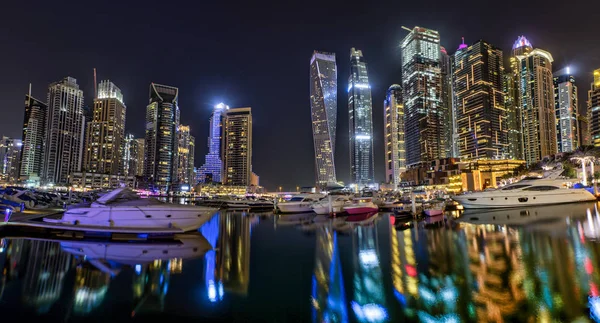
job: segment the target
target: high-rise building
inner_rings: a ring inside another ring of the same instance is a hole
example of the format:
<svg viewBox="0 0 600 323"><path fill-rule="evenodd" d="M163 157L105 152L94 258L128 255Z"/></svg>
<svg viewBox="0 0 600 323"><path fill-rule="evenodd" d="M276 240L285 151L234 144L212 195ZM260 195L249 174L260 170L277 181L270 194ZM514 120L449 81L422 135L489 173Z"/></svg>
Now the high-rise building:
<svg viewBox="0 0 600 323"><path fill-rule="evenodd" d="M146 112L145 160L145 170L144 175L152 184L153 188L168 192L177 179L178 145L178 138L177 133L180 117L180 113L178 103L178 88L175 87L151 83L150 88L150 97Z"/></svg>
<svg viewBox="0 0 600 323"><path fill-rule="evenodd" d="M201 182L205 182L205 178L210 174L211 181L218 182L222 182L221 172L223 166L221 158L222 151L221 150L223 131L223 118L224 114L230 107L222 103L220 103L215 106L212 114L210 120L208 143L209 152L205 157L205 164L198 170L197 179Z"/></svg>
<svg viewBox="0 0 600 323"><path fill-rule="evenodd" d="M144 138L136 138L131 134L127 134L124 141L123 166L123 174L127 176L141 176L143 173L144 143Z"/></svg>
<svg viewBox="0 0 600 323"><path fill-rule="evenodd" d="M94 101L94 106L92 114L92 120L87 125L87 132L84 168L85 172L113 175L125 175L124 171L123 156L127 154L124 150L125 146L125 124L126 108L121 90L113 83L105 79L98 84L98 88L97 97Z"/></svg>
<svg viewBox="0 0 600 323"><path fill-rule="evenodd" d="M178 133L178 141L179 139L178 150L179 159L178 166L178 183L191 185L195 184L195 180L193 174L194 154L195 148L194 137L190 135L190 127L185 125L180 125Z"/></svg>
<svg viewBox="0 0 600 323"><path fill-rule="evenodd" d="M587 116L582 115L578 113L577 119L577 123L578 137L580 141L579 144L581 146L591 145L588 120Z"/></svg>
<svg viewBox="0 0 600 323"><path fill-rule="evenodd" d="M507 136L508 132L504 102L503 77L504 70L502 50L482 40L479 41L469 46L460 46L453 56L453 75L454 105L456 109L456 119L458 138L459 157L466 160L481 159L496 159L504 157L507 146Z"/></svg>
<svg viewBox="0 0 600 323"><path fill-rule="evenodd" d="M442 46L440 46L440 65L442 80L442 99L443 109L446 115L444 131L445 131L444 136L446 145L445 150L447 157L458 157L459 153L457 144L458 140L458 135L456 132L456 118L453 107L452 93L452 64L451 55L448 55L447 50Z"/></svg>
<svg viewBox="0 0 600 323"><path fill-rule="evenodd" d="M23 124L22 143L20 162L19 181L26 183L30 183L34 185L39 185L40 178L42 167L42 162L44 150L45 131L46 123L47 104L40 101L27 94L25 98L25 112Z"/></svg>
<svg viewBox="0 0 600 323"><path fill-rule="evenodd" d="M367 65L365 61L361 50L357 50L353 47L350 51L350 74L348 84L349 137L350 143L350 152L351 180L358 185L362 187L374 182L374 162L373 139L372 105L371 90L368 77Z"/></svg>
<svg viewBox="0 0 600 323"><path fill-rule="evenodd" d="M404 106L402 98L402 87L397 84L393 84L388 88L384 102L384 123L385 165L386 177L385 182L393 185L395 189L399 187L401 181L400 174L406 170L405 136L404 131Z"/></svg>
<svg viewBox="0 0 600 323"><path fill-rule="evenodd" d="M223 163L222 180L224 180L224 184L238 186L249 186L251 182L252 166L252 118L250 106L243 108L234 108L226 110L224 115L223 130L224 134L223 139L223 150L222 159Z"/></svg>
<svg viewBox="0 0 600 323"><path fill-rule="evenodd" d="M512 70L509 72L505 72L503 76L504 106L506 113L506 126L508 130L507 139L508 145L505 152L506 158L511 159L523 160L522 131L522 125L521 112L520 108L517 104L519 96L517 84L515 81L515 76ZM511 58L512 63L513 58Z"/></svg>
<svg viewBox="0 0 600 323"><path fill-rule="evenodd" d="M588 92L587 113L588 130L588 134L590 138L590 144L596 147L600 147L600 68L593 71L593 80L591 84L591 88Z"/></svg>
<svg viewBox="0 0 600 323"><path fill-rule="evenodd" d="M578 110L577 88L574 76L570 74L570 68L568 68L554 74L553 82L554 86L554 95L556 122L557 146L558 152L571 152L579 147L578 129L578 124L577 120Z"/></svg>
<svg viewBox="0 0 600 323"><path fill-rule="evenodd" d="M16 183L19 179L19 162L21 153L22 143L21 139L15 139L4 136L0 142L0 181L7 183Z"/></svg>
<svg viewBox="0 0 600 323"><path fill-rule="evenodd" d="M444 158L446 153L445 131L447 114L444 110L442 87L442 74L440 66L440 38L438 32L430 29L415 26L401 42L402 62L402 76L403 96L405 112L405 137L407 161L407 166L437 159Z"/></svg>
<svg viewBox="0 0 600 323"><path fill-rule="evenodd" d="M534 49L526 38L521 35L513 46L513 56L517 59L515 63L519 96L519 106L522 116L523 136L524 158L528 165L535 163L544 157L557 153L556 119L553 84L552 65L553 59L550 53L541 49Z"/></svg>
<svg viewBox="0 0 600 323"><path fill-rule="evenodd" d="M79 87L75 78L67 77L60 81L49 85L48 100L48 107L46 117L45 146L44 161L42 165L42 181L47 184L68 185L70 173L81 171L83 157L85 120L82 107L84 99L83 92Z"/></svg>
<svg viewBox="0 0 600 323"><path fill-rule="evenodd" d="M335 54L333 53L314 51L310 64L310 96L312 127L315 155L316 186L320 187L326 187L328 183L337 183L334 158L337 118L337 68Z"/></svg>

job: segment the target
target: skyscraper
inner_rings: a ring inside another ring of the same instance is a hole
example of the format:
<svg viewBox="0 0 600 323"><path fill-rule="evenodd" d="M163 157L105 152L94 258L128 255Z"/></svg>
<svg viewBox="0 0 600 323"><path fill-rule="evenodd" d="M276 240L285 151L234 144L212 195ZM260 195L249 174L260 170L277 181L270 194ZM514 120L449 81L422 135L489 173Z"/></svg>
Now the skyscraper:
<svg viewBox="0 0 600 323"><path fill-rule="evenodd" d="M591 88L588 92L588 107L587 111L588 117L588 134L590 138L590 144L596 147L600 147L600 68L593 71L593 81L591 85Z"/></svg>
<svg viewBox="0 0 600 323"><path fill-rule="evenodd" d="M402 87L397 84L393 84L388 88L384 102L384 114L385 162L386 178L384 182L394 184L394 189L398 188L401 180L400 175L406 168L406 161L404 125L404 106L402 98Z"/></svg>
<svg viewBox="0 0 600 323"><path fill-rule="evenodd" d="M44 183L51 184L67 185L70 173L81 171L83 157L84 141L84 130L85 124L83 110L83 91L79 89L76 79L71 77L67 77L60 81L49 85L48 100L48 107L46 117L46 134L44 160L42 167L42 177Z"/></svg>
<svg viewBox="0 0 600 323"><path fill-rule="evenodd" d="M171 189L171 185L176 182L177 172L177 165L178 139L177 132L180 114L178 103L178 88L159 84L151 83L150 88L150 97L146 112L145 160L145 175L157 190L167 191Z"/></svg>
<svg viewBox="0 0 600 323"><path fill-rule="evenodd" d="M446 118L445 120L446 124L444 128L444 136L446 145L445 150L447 157L458 157L459 153L457 144L458 140L458 136L456 132L456 118L453 107L452 93L452 64L451 57L443 46L440 46L440 64L442 80L442 100L443 108Z"/></svg>
<svg viewBox="0 0 600 323"><path fill-rule="evenodd" d="M504 102L503 77L504 70L502 50L482 40L479 41L470 46L460 46L453 57L452 75L458 139L459 157L466 160L503 158L507 149L507 136L508 132Z"/></svg>
<svg viewBox="0 0 600 323"><path fill-rule="evenodd" d="M145 159L145 139L143 138L136 138L135 141L137 141L137 149L136 153L137 159L136 165L135 176L142 176L144 175Z"/></svg>
<svg viewBox="0 0 600 323"><path fill-rule="evenodd" d="M503 76L503 90L505 95L504 106L506 113L506 126L508 129L507 139L508 145L506 151L506 157L509 159L514 159L523 160L522 131L522 127L521 110L517 103L519 98L518 89L512 69L510 72L505 72ZM511 58L511 63L513 62L513 58Z"/></svg>
<svg viewBox="0 0 600 323"><path fill-rule="evenodd" d="M252 165L252 118L250 106L243 108L239 108L229 109L225 111L223 125L224 129L223 144L223 153L222 157L223 165L222 179L224 180L224 184L240 186L249 186L251 181Z"/></svg>
<svg viewBox="0 0 600 323"><path fill-rule="evenodd" d="M335 55L334 53L330 53L314 51L310 64L310 92L311 114L315 156L316 185L319 187L326 187L328 183L337 183L334 160L337 115L337 69Z"/></svg>
<svg viewBox="0 0 600 323"><path fill-rule="evenodd" d="M401 42L402 60L402 76L403 96L405 111L405 137L407 157L407 165L438 159L446 156L445 128L447 125L443 102L442 83L442 75L440 67L440 39L438 31L420 27L414 27Z"/></svg>
<svg viewBox="0 0 600 323"><path fill-rule="evenodd" d="M21 153L22 143L21 139L15 139L3 136L0 142L0 181L7 183L16 183L19 178L19 162Z"/></svg>
<svg viewBox="0 0 600 323"><path fill-rule="evenodd" d="M222 103L220 103L215 106L212 114L210 120L208 143L209 152L205 157L205 163L199 170L198 177L203 183L208 174L214 182L222 182L221 172L222 170L221 150L223 130L223 118L224 114L230 107Z"/></svg>
<svg viewBox="0 0 600 323"><path fill-rule="evenodd" d="M554 73L553 83L554 85L554 95L556 122L557 146L558 152L571 152L579 147L578 129L577 114L578 116L577 91L574 76L570 74L570 68L568 67L561 72Z"/></svg>
<svg viewBox="0 0 600 323"><path fill-rule="evenodd" d="M179 157L178 168L178 183L191 185L195 184L195 180L193 175L194 153L194 137L190 135L190 127L185 125L179 125L178 138L179 142L178 153Z"/></svg>
<svg viewBox="0 0 600 323"><path fill-rule="evenodd" d="M125 141L125 122L126 108L121 90L113 83L107 80L99 82L97 97L94 101L94 105L91 122L87 124L87 132L84 168L85 172L113 175L124 175L124 168L123 161Z"/></svg>
<svg viewBox="0 0 600 323"><path fill-rule="evenodd" d="M123 174L126 176L136 176L140 175L137 170L143 169L143 139L137 139L131 134L127 134L124 141L123 166ZM139 165L140 161L142 162L142 165ZM142 147L139 146L141 143Z"/></svg>
<svg viewBox="0 0 600 323"><path fill-rule="evenodd" d="M349 130L351 177L352 181L360 186L364 186L374 182L374 160L373 141L372 104L371 91L368 76L367 65L363 58L362 51L352 48L350 52L350 72L348 90Z"/></svg>
<svg viewBox="0 0 600 323"><path fill-rule="evenodd" d="M28 182L34 184L39 184L39 178L41 174L44 149L45 132L46 122L47 104L40 101L27 94L25 97L25 113L23 123L22 144L20 162L19 181L24 182Z"/></svg>
<svg viewBox="0 0 600 323"><path fill-rule="evenodd" d="M520 36L513 46L513 54L516 58L517 82L519 89L519 104L522 115L523 137L524 156L528 165L535 163L544 157L557 153L556 119L553 86L552 65L553 59L550 53L541 49L533 49L530 43L525 37Z"/></svg>

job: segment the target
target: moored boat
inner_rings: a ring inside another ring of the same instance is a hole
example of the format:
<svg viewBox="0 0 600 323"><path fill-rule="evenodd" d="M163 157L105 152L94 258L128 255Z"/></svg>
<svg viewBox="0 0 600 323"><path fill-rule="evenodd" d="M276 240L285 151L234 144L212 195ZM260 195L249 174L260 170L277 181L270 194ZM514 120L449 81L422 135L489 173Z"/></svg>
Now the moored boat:
<svg viewBox="0 0 600 323"><path fill-rule="evenodd" d="M361 214L373 212L377 212L378 208L372 201L370 197L361 197L352 199L352 204L342 207L349 215Z"/></svg>
<svg viewBox="0 0 600 323"><path fill-rule="evenodd" d="M295 195L288 201L277 204L279 210L283 213L305 213L313 211L312 207L313 203L324 197L320 194L299 194Z"/></svg>

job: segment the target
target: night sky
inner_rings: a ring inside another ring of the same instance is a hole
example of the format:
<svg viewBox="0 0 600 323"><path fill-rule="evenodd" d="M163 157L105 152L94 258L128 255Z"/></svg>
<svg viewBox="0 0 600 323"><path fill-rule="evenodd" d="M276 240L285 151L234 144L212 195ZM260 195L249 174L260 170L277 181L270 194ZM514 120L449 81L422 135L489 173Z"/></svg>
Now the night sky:
<svg viewBox="0 0 600 323"><path fill-rule="evenodd" d="M120 1L38 1L6 1L0 11L0 114L0 134L20 138L24 96L32 82L34 97L45 100L48 84L68 76L75 77L84 91L86 104L91 104L93 97L93 68L97 68L98 80L109 79L122 89L127 107L127 131L143 137L145 109L148 102L149 84L153 82L179 87L182 123L189 124L196 139L196 167L202 166L207 149L208 121L214 105L222 101L232 107L251 106L253 115L253 169L261 178L261 185L273 190L280 186L287 190L314 185L314 154L311 127L309 96L309 61L314 49L336 53L338 62L338 125L336 159L338 179L348 183L350 177L348 143L347 83L349 71L349 52L351 47L361 48L368 64L373 104L376 181L384 180L383 129L383 98L389 85L401 82L399 41L408 33L400 27L422 26L440 31L442 45L453 54L463 35L467 44L483 39L503 49L506 57L518 35L524 34L535 47L547 50L554 56L554 71L570 65L579 86L580 107L584 107L591 80L592 69L600 67L600 1L500 1L493 8L490 1L364 1L357 3L350 1L279 1L275 2L253 1L146 1L135 3Z"/></svg>

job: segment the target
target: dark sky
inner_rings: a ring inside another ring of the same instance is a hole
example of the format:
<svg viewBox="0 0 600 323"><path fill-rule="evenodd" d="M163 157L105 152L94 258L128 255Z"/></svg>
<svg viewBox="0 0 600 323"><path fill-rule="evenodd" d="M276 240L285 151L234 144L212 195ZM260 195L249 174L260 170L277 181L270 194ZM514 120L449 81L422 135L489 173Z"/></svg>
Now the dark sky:
<svg viewBox="0 0 600 323"><path fill-rule="evenodd" d="M0 90L1 134L20 138L24 96L31 81L34 96L45 100L47 85L68 75L77 78L85 93L87 105L93 97L93 67L97 68L98 80L109 79L122 89L127 107L127 131L142 137L150 81L179 87L182 122L190 125L196 138L196 166L202 166L207 149L208 119L214 104L222 101L233 107L251 106L254 119L253 138L253 169L261 178L261 184L272 190L280 186L292 190L296 185L307 186L314 184L314 155L311 128L309 97L309 60L314 49L336 52L338 61L338 129L336 159L338 179L349 182L347 87L350 47L362 49L368 63L373 99L376 180L383 181L383 98L389 85L401 82L399 41L407 34L400 26L422 26L440 31L442 44L453 54L463 35L469 44L481 38L502 48L507 56L516 37L524 33L535 47L549 50L555 58L555 70L570 64L577 78L582 106L591 80L591 69L600 67L600 1L522 1L506 0L493 7L488 1L360 1L276 1L146 1L109 1L6 1L0 11Z"/></svg>

